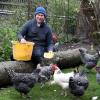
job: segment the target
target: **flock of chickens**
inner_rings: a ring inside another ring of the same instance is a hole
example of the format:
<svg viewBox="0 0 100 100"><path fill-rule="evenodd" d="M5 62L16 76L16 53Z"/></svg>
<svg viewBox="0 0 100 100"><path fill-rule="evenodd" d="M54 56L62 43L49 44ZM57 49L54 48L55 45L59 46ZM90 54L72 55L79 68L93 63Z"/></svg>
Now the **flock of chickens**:
<svg viewBox="0 0 100 100"><path fill-rule="evenodd" d="M53 76L53 80L49 82L49 85L56 84L61 87L63 91L60 93L66 96L67 96L69 92L70 93L77 98L78 98L83 95L84 95L85 90L88 88L89 84L89 82L87 76L87 72L86 74L85 70L75 70L75 69L72 71L65 73L63 73L59 67L55 64L51 64L48 66L41 66L41 64L38 64L36 69L31 73L18 73L11 69L9 69L5 68L5 69L7 72L15 89L20 93L22 97L29 98L31 97L28 94L34 86L36 83L40 83L42 89L42 87L46 84L44 83L52 79ZM90 70L90 69L95 68L97 72L96 76L98 84L99 82L100 84L100 67L96 67L99 57L99 51L94 55L92 55L88 53L84 50L83 49L79 49L80 55L80 57L84 65L84 68L86 68Z"/></svg>

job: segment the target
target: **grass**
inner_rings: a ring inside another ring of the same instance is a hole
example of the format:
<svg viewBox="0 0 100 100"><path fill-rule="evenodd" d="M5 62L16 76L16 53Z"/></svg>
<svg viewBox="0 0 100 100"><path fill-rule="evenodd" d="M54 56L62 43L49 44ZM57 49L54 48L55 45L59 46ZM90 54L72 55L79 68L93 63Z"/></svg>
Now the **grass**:
<svg viewBox="0 0 100 100"><path fill-rule="evenodd" d="M55 85L50 86L46 84L46 86L41 89L39 84L36 84L34 88L33 86L32 92L31 90L29 94L30 95L32 96L32 100L75 100L75 98L70 94L66 97L60 95L61 91L61 88L59 86ZM93 69L91 72L87 74L87 76L89 80L89 86L87 90L86 89L85 93L81 98L81 100L91 100L93 96L98 96L98 99L96 100L100 100L100 86L96 81L96 76L95 78L96 73ZM12 87L7 87L9 88L2 88L0 91L0 100L25 100L27 99L21 98L21 97L19 93ZM63 72L66 72L73 69L65 69L67 70L63 70Z"/></svg>

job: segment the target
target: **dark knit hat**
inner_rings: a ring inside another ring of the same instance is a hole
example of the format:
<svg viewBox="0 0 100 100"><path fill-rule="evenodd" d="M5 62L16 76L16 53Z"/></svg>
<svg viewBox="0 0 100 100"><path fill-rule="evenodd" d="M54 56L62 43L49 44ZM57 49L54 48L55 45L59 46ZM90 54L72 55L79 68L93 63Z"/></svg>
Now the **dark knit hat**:
<svg viewBox="0 0 100 100"><path fill-rule="evenodd" d="M41 7L37 7L35 13L35 15L39 13L42 13L46 18L46 12L45 8Z"/></svg>

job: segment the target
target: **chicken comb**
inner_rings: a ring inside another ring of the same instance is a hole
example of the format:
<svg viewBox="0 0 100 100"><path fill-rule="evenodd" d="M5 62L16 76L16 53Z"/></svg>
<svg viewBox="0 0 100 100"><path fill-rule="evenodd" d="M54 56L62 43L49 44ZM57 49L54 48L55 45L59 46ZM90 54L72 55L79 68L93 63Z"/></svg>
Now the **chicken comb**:
<svg viewBox="0 0 100 100"><path fill-rule="evenodd" d="M53 71L55 71L57 68L57 64L50 64L50 66L51 66Z"/></svg>

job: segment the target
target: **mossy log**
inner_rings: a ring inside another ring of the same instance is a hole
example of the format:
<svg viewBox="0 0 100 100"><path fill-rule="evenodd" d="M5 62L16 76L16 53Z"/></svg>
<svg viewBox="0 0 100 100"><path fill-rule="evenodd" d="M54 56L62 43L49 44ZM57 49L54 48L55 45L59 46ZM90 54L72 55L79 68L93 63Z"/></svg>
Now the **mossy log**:
<svg viewBox="0 0 100 100"><path fill-rule="evenodd" d="M34 64L27 62L13 61L6 61L4 62L0 62L0 87L8 85L12 82L11 81L9 78L10 78L8 75L7 70L6 72L5 67L6 69L10 69L10 68L16 71L17 72L32 72L33 67L34 69Z"/></svg>
<svg viewBox="0 0 100 100"><path fill-rule="evenodd" d="M53 59L44 59L43 62L45 65L52 63L56 63L60 68L66 68L75 66L81 64L80 56L79 56L80 54L78 50L79 49L75 49L71 50L63 51L55 52L55 55ZM15 61L7 61L3 62L0 62L0 86L3 86L10 83L9 77L7 72L6 72L4 68L6 67L8 69L10 68L16 71L17 72L32 72L32 69L36 67L35 65L34 67L34 64L30 62Z"/></svg>

